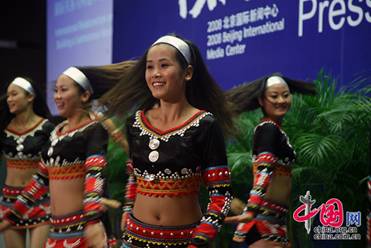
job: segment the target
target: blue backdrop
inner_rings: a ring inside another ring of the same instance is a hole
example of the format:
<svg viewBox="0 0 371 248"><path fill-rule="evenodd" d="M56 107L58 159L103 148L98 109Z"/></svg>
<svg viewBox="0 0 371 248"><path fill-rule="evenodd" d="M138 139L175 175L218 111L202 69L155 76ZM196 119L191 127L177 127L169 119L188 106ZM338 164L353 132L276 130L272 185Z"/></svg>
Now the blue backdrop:
<svg viewBox="0 0 371 248"><path fill-rule="evenodd" d="M53 113L57 114L53 98L53 91L57 77L66 69L71 66L109 64L112 60L112 26L113 0L48 0L47 11L47 24L48 28L47 35L47 94L48 104Z"/></svg>
<svg viewBox="0 0 371 248"><path fill-rule="evenodd" d="M371 51L370 47L371 35L371 0L360 1L354 0L300 0L296 1L272 0L177 0L146 1L148 0L124 1L117 0L114 5L113 61L117 62L122 60L139 57L159 36L173 32L193 41L199 46L211 72L223 88L228 88L240 82L252 80L263 75L277 71L281 72L289 76L309 80L314 79L321 68L323 68L337 78L341 85L349 84L360 77L366 77L371 75Z"/></svg>

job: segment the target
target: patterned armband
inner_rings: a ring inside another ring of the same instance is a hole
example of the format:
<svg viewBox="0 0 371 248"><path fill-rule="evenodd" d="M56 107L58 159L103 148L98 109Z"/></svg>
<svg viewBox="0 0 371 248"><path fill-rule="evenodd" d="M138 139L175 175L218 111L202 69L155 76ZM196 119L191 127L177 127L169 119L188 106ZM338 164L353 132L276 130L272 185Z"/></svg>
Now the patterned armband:
<svg viewBox="0 0 371 248"><path fill-rule="evenodd" d="M105 160L104 156L98 155L94 155L87 158L85 162L86 171L85 184L84 204L84 208L85 216L87 221L95 219L99 217L104 209L101 203L100 204L100 199L103 193L103 187L104 181L102 175L102 171L106 164L106 160Z"/></svg>
<svg viewBox="0 0 371 248"><path fill-rule="evenodd" d="M203 244L207 244L210 240L214 239L221 228L225 216L229 213L232 198L231 195L230 176L230 172L228 166L219 166L217 167L210 167L204 171L203 176L204 181L207 186L209 194L210 200L208 205L206 214L202 218L200 223L195 229L193 235L192 242L190 242L198 247Z"/></svg>
<svg viewBox="0 0 371 248"><path fill-rule="evenodd" d="M273 154L269 153L261 153L253 159L253 171L254 177L253 188L251 189L249 198L247 202L247 211L257 211L260 207L264 201L264 197L267 189L271 180L273 173L273 164L278 160Z"/></svg>
<svg viewBox="0 0 371 248"><path fill-rule="evenodd" d="M48 182L49 182L47 177L38 172L32 178L32 179L24 189L22 192L22 194L17 197L17 201L13 204L13 209L17 216L22 217L38 202L44 200L45 197L48 197L49 188L48 187ZM32 218L34 216L28 216L28 218Z"/></svg>
<svg viewBox="0 0 371 248"><path fill-rule="evenodd" d="M127 160L126 165L127 172L129 175L129 177L126 185L125 196L125 203L122 210L124 211L122 212L131 212L136 196L136 192L137 186L136 181L133 170L133 165L132 160Z"/></svg>

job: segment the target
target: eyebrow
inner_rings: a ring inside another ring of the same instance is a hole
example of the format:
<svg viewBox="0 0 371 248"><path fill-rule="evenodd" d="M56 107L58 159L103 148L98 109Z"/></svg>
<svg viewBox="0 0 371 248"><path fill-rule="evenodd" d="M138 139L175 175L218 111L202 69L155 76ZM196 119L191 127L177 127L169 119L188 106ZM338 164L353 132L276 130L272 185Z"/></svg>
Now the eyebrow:
<svg viewBox="0 0 371 248"><path fill-rule="evenodd" d="M168 58L161 58L157 61L163 62L161 61L170 61L170 59ZM153 60L147 60L146 62L148 63L149 62L153 62Z"/></svg>
<svg viewBox="0 0 371 248"><path fill-rule="evenodd" d="M56 85L55 84L54 88L58 88L67 87L69 86L63 84L62 85L58 85L60 86Z"/></svg>
<svg viewBox="0 0 371 248"><path fill-rule="evenodd" d="M288 90L286 90L282 92L276 91L270 91L267 93L290 93L290 91Z"/></svg>

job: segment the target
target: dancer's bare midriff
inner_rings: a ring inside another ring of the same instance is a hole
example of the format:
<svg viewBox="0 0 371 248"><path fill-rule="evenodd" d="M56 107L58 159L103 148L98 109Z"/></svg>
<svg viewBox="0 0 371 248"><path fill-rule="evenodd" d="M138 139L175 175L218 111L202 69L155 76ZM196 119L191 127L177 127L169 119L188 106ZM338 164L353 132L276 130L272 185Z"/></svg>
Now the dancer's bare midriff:
<svg viewBox="0 0 371 248"><path fill-rule="evenodd" d="M270 183L269 184L265 197L265 199L274 203L280 204L283 205L288 206L290 198L291 190L291 180L292 180L291 176L287 175L274 175L274 173Z"/></svg>
<svg viewBox="0 0 371 248"><path fill-rule="evenodd" d="M16 187L22 187L26 186L29 181L31 180L33 175L37 172L37 168L24 168L20 169L14 168L7 168L7 176L5 182L6 185Z"/></svg>
<svg viewBox="0 0 371 248"><path fill-rule="evenodd" d="M170 197L166 196L162 197L144 196L146 195L137 194L135 204L133 211L133 215L138 219L143 222L147 224L166 226L175 226L192 224L197 222L201 219L202 213L198 202L199 200L197 194L188 195L175 197Z"/></svg>
<svg viewBox="0 0 371 248"><path fill-rule="evenodd" d="M50 180L49 185L50 192L51 210L52 215L56 216L67 215L83 209L84 189L84 178L77 179L57 180Z"/></svg>

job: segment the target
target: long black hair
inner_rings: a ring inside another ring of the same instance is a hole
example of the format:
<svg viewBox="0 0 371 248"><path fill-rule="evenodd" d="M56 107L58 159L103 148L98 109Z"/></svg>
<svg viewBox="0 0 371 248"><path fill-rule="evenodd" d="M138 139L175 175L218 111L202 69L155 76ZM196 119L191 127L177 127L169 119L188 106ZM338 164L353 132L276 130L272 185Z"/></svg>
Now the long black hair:
<svg viewBox="0 0 371 248"><path fill-rule="evenodd" d="M94 92L90 99L97 99L109 90L114 87L121 78L125 76L130 69L137 63L133 60L126 60L128 61L123 61L119 63L105 65L99 66L76 66L88 79L92 87ZM81 92L86 91L78 84L77 84Z"/></svg>
<svg viewBox="0 0 371 248"><path fill-rule="evenodd" d="M86 103L83 103L82 108L87 112L94 111L98 111L100 112L105 110L105 107L99 102L99 97L100 97L118 83L136 63L136 60L128 60L113 64L102 65L96 66L73 66L78 70L85 75L85 76L89 81L90 85L93 90L93 93L90 97ZM86 89L72 78L71 78L78 90L80 96L88 90ZM59 116L54 119L65 119ZM70 76L66 74L62 73L62 75ZM98 101L92 101L97 99Z"/></svg>
<svg viewBox="0 0 371 248"><path fill-rule="evenodd" d="M193 66L193 76L186 84L186 97L188 101L193 107L213 113L226 134L233 133L234 129L231 112L225 99L224 93L210 74L196 45L189 41L176 36L186 42L190 48L191 52L191 60L189 64ZM108 114L122 116L136 109L148 109L158 102L158 99L154 98L146 83L145 76L147 54L150 48L148 48L143 56L139 59L137 64L122 78L118 84L104 95L100 100L104 104L109 106ZM188 64L183 56L177 49L176 59L184 70L187 68Z"/></svg>
<svg viewBox="0 0 371 248"><path fill-rule="evenodd" d="M283 76L277 72L272 74L262 77L251 82L244 83L236 86L229 90L225 92L226 99L230 103L233 110L235 114L240 114L246 111L251 111L260 108L259 102L259 98L263 97L266 87L267 79L273 76L278 76L284 79L287 84L289 88L291 93L296 93L313 95L316 93L315 86L313 83L306 82L301 80L293 79Z"/></svg>
<svg viewBox="0 0 371 248"><path fill-rule="evenodd" d="M38 85L34 81L27 77L21 77L27 80L32 86L34 90L33 110L35 114L44 118L49 119L51 115L50 116L50 111L45 100L45 98L40 89ZM10 113L9 108L7 102L7 93L6 93L0 97L0 131L5 129L9 124L10 122L15 116L14 114ZM9 83L6 88L7 89L11 83ZM26 91L25 90L26 94L30 94L30 93Z"/></svg>

